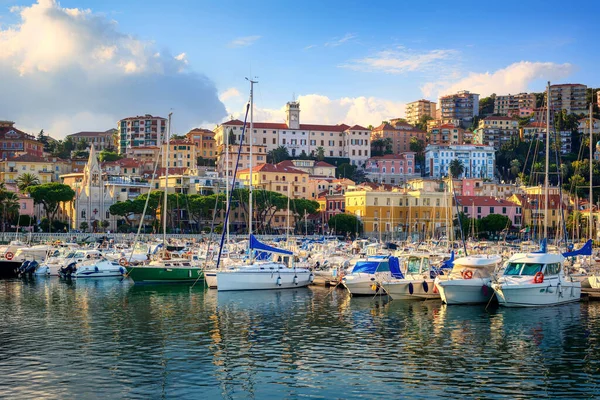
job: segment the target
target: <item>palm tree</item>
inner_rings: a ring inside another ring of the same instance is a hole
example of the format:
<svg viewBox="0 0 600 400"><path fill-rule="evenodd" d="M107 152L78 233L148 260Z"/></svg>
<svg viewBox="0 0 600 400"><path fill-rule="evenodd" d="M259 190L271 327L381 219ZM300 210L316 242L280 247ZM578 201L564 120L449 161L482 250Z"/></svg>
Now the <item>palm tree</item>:
<svg viewBox="0 0 600 400"><path fill-rule="evenodd" d="M38 176L34 174L30 173L24 173L17 178L16 181L19 191L24 192L25 192L28 187L33 186L39 185L40 183Z"/></svg>
<svg viewBox="0 0 600 400"><path fill-rule="evenodd" d="M317 160L319 161L323 161L325 157L325 149L321 146L320 146L315 150L317 150L316 157Z"/></svg>
<svg viewBox="0 0 600 400"><path fill-rule="evenodd" d="M452 177L454 178L458 178L464 173L465 169L461 161L457 159L455 159L450 162L449 167L449 171Z"/></svg>
<svg viewBox="0 0 600 400"><path fill-rule="evenodd" d="M519 160L517 159L515 159L510 162L510 171L513 176L518 176L519 172L520 172L521 164Z"/></svg>
<svg viewBox="0 0 600 400"><path fill-rule="evenodd" d="M19 211L19 205L18 196L14 193L10 191L4 189L3 183L0 187L0 217L2 220L2 231L4 231L6 224L13 216L18 215Z"/></svg>

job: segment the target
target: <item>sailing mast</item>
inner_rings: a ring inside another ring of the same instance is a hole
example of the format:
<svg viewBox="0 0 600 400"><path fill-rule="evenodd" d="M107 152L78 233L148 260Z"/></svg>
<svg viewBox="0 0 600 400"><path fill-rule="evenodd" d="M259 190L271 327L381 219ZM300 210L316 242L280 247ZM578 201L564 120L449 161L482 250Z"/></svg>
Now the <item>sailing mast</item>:
<svg viewBox="0 0 600 400"><path fill-rule="evenodd" d="M593 134L592 130L593 124L593 95L589 107L589 170L589 184L590 182L589 191L589 228L588 230L590 239L593 239L593 213L592 209L593 201L593 191L592 187L593 181ZM592 95L593 91L592 89Z"/></svg>
<svg viewBox="0 0 600 400"><path fill-rule="evenodd" d="M171 125L172 111L168 116L168 123L166 139L165 141L166 145L165 157L166 161L165 166L165 187L163 209L161 213L163 217L163 254L166 255L167 245L167 213L168 191L168 182L169 174L168 176L169 166L169 158L170 136Z"/></svg>
<svg viewBox="0 0 600 400"><path fill-rule="evenodd" d="M253 131L253 88L254 84L259 82L246 78L250 82L251 86L250 95L250 122L249 145L249 209L249 236L252 235L253 211L253 146L253 138L254 140ZM249 258L252 258L251 254Z"/></svg>
<svg viewBox="0 0 600 400"><path fill-rule="evenodd" d="M544 238L547 239L548 237L548 215L549 193L549 163L550 141L550 110L551 98L550 83L548 80L547 93L547 114L546 112L547 120L546 145L545 173L545 188L544 221Z"/></svg>

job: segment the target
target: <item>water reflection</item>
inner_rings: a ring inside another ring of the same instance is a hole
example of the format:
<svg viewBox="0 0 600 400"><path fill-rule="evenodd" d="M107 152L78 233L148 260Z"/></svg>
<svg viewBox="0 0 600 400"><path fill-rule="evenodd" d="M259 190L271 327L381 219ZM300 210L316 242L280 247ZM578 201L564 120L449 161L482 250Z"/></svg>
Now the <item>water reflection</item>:
<svg viewBox="0 0 600 400"><path fill-rule="evenodd" d="M74 398L91 397L164 398L222 398L341 397L345 398L468 397L600 397L597 379L600 374L600 303L582 303L542 309L486 309L482 306L446 306L434 301L416 302L391 301L386 298L351 298L345 291L316 288L277 291L220 293L186 285L134 285L126 280L84 280L68 282L53 278L27 281L0 281L0 388L10 388L13 398Z"/></svg>

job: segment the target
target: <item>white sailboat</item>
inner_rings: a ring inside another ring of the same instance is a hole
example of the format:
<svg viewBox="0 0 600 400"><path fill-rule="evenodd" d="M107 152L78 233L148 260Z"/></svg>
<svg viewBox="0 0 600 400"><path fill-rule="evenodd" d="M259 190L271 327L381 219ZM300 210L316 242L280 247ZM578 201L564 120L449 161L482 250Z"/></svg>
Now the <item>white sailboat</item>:
<svg viewBox="0 0 600 400"><path fill-rule="evenodd" d="M250 109L249 160L249 210L248 214L249 228L249 248L248 259L240 263L236 263L225 269L220 269L216 271L217 291L254 290L281 289L295 288L308 286L313 281L314 277L311 271L305 268L295 268L294 259L292 252L265 245L257 240L252 233L252 218L253 214L252 201L252 184L253 168L252 164L253 126L253 87L256 81L249 80L251 86L250 95ZM258 250L264 254L278 254L289 261L290 266L278 261L254 261L254 250Z"/></svg>
<svg viewBox="0 0 600 400"><path fill-rule="evenodd" d="M581 283L566 275L565 258L562 254L551 254L547 253L546 243L548 231L549 173L550 133L550 84L548 81L547 96L547 120L546 143L545 188L544 237L541 251L536 253L516 253L507 262L502 275L492 285L501 306L512 307L528 307L557 305L572 302L579 301L581 293Z"/></svg>

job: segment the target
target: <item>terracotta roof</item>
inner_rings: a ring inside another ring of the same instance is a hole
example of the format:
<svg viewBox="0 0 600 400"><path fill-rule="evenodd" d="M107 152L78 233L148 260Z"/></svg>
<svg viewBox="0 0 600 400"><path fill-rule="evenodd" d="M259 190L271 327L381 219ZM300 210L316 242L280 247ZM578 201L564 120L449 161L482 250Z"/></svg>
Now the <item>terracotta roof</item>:
<svg viewBox="0 0 600 400"><path fill-rule="evenodd" d="M554 87L573 86L585 86L585 85L577 83L566 83L564 84L554 84L550 86L551 88Z"/></svg>
<svg viewBox="0 0 600 400"><path fill-rule="evenodd" d="M129 158L123 158L123 159L112 161L110 161L102 163L103 166L111 166L130 167L140 167L141 163L141 162L135 159Z"/></svg>
<svg viewBox="0 0 600 400"><path fill-rule="evenodd" d="M178 144L191 145L195 145L193 142L189 141L186 139L171 139L170 142L170 144Z"/></svg>
<svg viewBox="0 0 600 400"><path fill-rule="evenodd" d="M315 166L324 167L333 167L335 166L323 161L317 161L315 165Z"/></svg>
<svg viewBox="0 0 600 400"><path fill-rule="evenodd" d="M543 210L545 206L545 195L519 194L514 194L519 200L523 208L528 209L536 209ZM556 194L552 195L549 195L549 208L557 208L561 201L561 196ZM551 205L554 203L554 206Z"/></svg>
<svg viewBox="0 0 600 400"><path fill-rule="evenodd" d="M110 129L106 131L83 131L68 135L66 136L71 137L90 137L101 136L105 135L108 136L112 136L114 132L118 131L115 129Z"/></svg>
<svg viewBox="0 0 600 400"><path fill-rule="evenodd" d="M483 119L486 120L504 120L513 121L517 121L517 119L511 117L503 116L489 116Z"/></svg>
<svg viewBox="0 0 600 400"><path fill-rule="evenodd" d="M530 122L530 123L525 126L525 127L534 128L546 128L547 126L547 124L542 122Z"/></svg>
<svg viewBox="0 0 600 400"><path fill-rule="evenodd" d="M24 139L35 140L34 136L26 133L16 128L12 127L4 126L0 126L0 138L3 139L15 139L20 140ZM14 131L17 135L13 137L13 136L6 137L6 134L11 131Z"/></svg>
<svg viewBox="0 0 600 400"><path fill-rule="evenodd" d="M18 156L7 158L7 161L18 162L51 162L51 161L45 158L34 155L27 153Z"/></svg>
<svg viewBox="0 0 600 400"><path fill-rule="evenodd" d="M507 200L502 199L498 199L492 196L456 196L457 201L460 206L493 206L508 207L517 207L518 205L514 203Z"/></svg>
<svg viewBox="0 0 600 400"><path fill-rule="evenodd" d="M252 172L270 172L285 173L308 174L307 172L291 167L285 165L275 164L262 164L253 166ZM248 173L250 169L246 168L246 169L239 171L238 174L243 173Z"/></svg>
<svg viewBox="0 0 600 400"><path fill-rule="evenodd" d="M359 125L355 125L351 127L350 126L349 130L370 130L366 128Z"/></svg>
<svg viewBox="0 0 600 400"><path fill-rule="evenodd" d="M338 132L342 132L350 128L347 124L330 125L308 124L300 124L299 129L295 129L296 132L300 130L311 131L319 131ZM287 124L283 123L259 122L253 122L253 129L273 129L290 130L294 130L289 128ZM235 119L224 123L221 125L232 125L243 126L243 122L239 120ZM247 122L248 129L250 125L249 122ZM362 128L363 130L367 130L366 128Z"/></svg>

